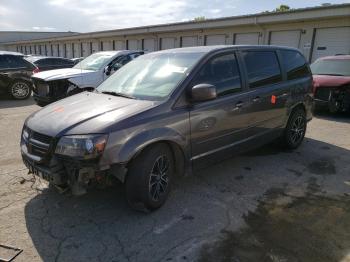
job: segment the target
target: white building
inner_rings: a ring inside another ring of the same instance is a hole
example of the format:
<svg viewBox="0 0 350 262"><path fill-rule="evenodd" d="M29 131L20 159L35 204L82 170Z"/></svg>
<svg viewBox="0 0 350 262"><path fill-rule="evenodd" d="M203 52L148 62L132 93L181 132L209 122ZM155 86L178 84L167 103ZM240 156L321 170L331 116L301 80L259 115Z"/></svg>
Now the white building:
<svg viewBox="0 0 350 262"><path fill-rule="evenodd" d="M286 12L272 12L205 20L197 22L193 21L122 29L78 34L67 36L56 36L43 39L10 41L4 44L7 50L55 56L72 57L84 57L94 52L103 50L138 49L150 51L180 47L203 45L228 44L226 45L236 44L281 45L299 48L311 62L322 56L340 54L350 54L350 4L341 4L291 10Z"/></svg>

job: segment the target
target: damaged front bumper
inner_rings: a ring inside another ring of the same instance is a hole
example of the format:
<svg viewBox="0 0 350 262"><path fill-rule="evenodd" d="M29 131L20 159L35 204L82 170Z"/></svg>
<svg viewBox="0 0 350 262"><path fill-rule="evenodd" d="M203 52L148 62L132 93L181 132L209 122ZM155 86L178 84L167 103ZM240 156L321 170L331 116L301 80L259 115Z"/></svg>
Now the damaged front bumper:
<svg viewBox="0 0 350 262"><path fill-rule="evenodd" d="M38 159L29 153L25 144L21 144L21 148L22 158L25 165L28 168L29 172L39 177L60 188L69 188L73 195L82 195L86 193L88 188L92 187L95 185L99 185L104 187L113 184L114 177L123 183L127 172L125 165L121 164L116 164L107 169L102 170L97 160L83 161L78 161L70 159L60 158L53 154L49 159Z"/></svg>

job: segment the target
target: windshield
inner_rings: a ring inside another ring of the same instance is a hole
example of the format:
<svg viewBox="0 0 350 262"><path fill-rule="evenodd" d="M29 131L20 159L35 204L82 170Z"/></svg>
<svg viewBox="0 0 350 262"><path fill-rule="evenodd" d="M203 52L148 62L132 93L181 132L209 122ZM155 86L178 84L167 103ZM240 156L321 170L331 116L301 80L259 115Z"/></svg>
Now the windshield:
<svg viewBox="0 0 350 262"><path fill-rule="evenodd" d="M90 70L97 71L103 68L104 66L115 54L111 53L97 53L93 54L84 59L73 67L73 68L86 70Z"/></svg>
<svg viewBox="0 0 350 262"><path fill-rule="evenodd" d="M170 53L153 53L139 57L121 68L97 88L98 92L110 92L121 93L137 99L154 100L163 100L173 91L180 81L184 79L195 64L205 53L168 52Z"/></svg>
<svg viewBox="0 0 350 262"><path fill-rule="evenodd" d="M311 66L312 73L315 75L333 75L350 76L350 59L347 60L343 59L327 59L325 60L319 60L313 63Z"/></svg>

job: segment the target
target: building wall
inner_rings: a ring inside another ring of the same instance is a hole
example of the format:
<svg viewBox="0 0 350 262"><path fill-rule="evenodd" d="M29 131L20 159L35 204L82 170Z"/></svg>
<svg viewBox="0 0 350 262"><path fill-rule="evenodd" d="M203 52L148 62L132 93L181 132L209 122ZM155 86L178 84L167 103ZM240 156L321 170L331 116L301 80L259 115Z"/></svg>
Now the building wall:
<svg viewBox="0 0 350 262"><path fill-rule="evenodd" d="M56 38L43 41L37 40L32 43L31 42L7 45L7 50L30 53L30 46L32 46L32 53L35 53L34 45L38 46L43 45L51 46L52 43L56 47L59 43L59 55L73 58L72 44L73 42L75 47L74 57L87 56L94 52L103 50L138 49L150 49L147 51L154 51L162 49L183 47L183 43L195 43L198 45L204 45L214 43L229 45L236 44L239 39L257 39L252 43L245 44L262 44L266 45L271 44L278 32L285 32L278 35L288 35L288 31L291 38L294 31L294 33L298 39L290 39L292 45L297 45L296 47L300 49L307 59L312 60L312 53L316 29L322 28L339 27L350 27L350 16L337 18L327 17L320 17L319 19L297 22L287 22L291 19L284 19L283 14L279 14L274 17L274 21L267 23L261 17L260 22L257 20L253 23L249 20L241 22L237 25L228 25L217 21L219 28L212 28L210 22L191 26L199 28L186 30L186 25L184 24L182 30L180 25L176 25L166 31L154 32L147 33L143 32L137 33L137 30L133 29L134 34L123 34L116 32L110 32L108 37L84 36L69 37L69 40ZM54 54L48 51L48 55L58 55ZM38 47L35 52L39 55ZM152 31L157 31L156 26ZM66 46L66 52L64 52L64 46ZM187 37L192 37L192 40ZM82 45L82 52L80 51Z"/></svg>

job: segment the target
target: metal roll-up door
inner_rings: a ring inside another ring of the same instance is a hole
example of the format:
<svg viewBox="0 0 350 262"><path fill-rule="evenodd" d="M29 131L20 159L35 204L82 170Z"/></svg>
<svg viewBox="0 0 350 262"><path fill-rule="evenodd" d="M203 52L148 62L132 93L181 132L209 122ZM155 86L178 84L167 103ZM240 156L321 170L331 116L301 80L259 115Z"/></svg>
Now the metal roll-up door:
<svg viewBox="0 0 350 262"><path fill-rule="evenodd" d="M83 42L82 45L82 56L85 57L89 56L90 54L90 43L88 42Z"/></svg>
<svg viewBox="0 0 350 262"><path fill-rule="evenodd" d="M207 35L205 38L205 45L209 46L212 45L225 45L226 43L226 36L224 35Z"/></svg>
<svg viewBox="0 0 350 262"><path fill-rule="evenodd" d="M73 57L76 58L80 57L81 55L81 44L79 42L75 42L74 44L73 42L73 48L74 52Z"/></svg>
<svg viewBox="0 0 350 262"><path fill-rule="evenodd" d="M128 44L127 49L130 50L137 50L138 48L138 40L128 40Z"/></svg>
<svg viewBox="0 0 350 262"><path fill-rule="evenodd" d="M121 50L125 49L124 46L124 41L119 40L115 40L114 43L114 49L117 50Z"/></svg>
<svg viewBox="0 0 350 262"><path fill-rule="evenodd" d="M161 38L160 47L161 47L160 49L162 50L175 48L175 44L176 38L170 37L166 37L168 38Z"/></svg>
<svg viewBox="0 0 350 262"><path fill-rule="evenodd" d="M324 28L316 29L313 49L312 56L312 62L319 58L325 56L340 54L350 54L350 27L336 27L332 28Z"/></svg>
<svg viewBox="0 0 350 262"><path fill-rule="evenodd" d="M185 36L181 38L181 47L187 47L198 46L198 37L196 36Z"/></svg>
<svg viewBox="0 0 350 262"><path fill-rule="evenodd" d="M301 35L301 31L299 30L292 30L288 31L272 31L270 34L270 45L284 46L296 48L299 48Z"/></svg>
<svg viewBox="0 0 350 262"><path fill-rule="evenodd" d="M155 39L144 39L143 42L143 50L150 52L155 51L156 49L156 44Z"/></svg>
<svg viewBox="0 0 350 262"><path fill-rule="evenodd" d="M255 32L257 33L239 33L235 34L234 39L234 44L237 45L258 45L259 43L259 33Z"/></svg>
<svg viewBox="0 0 350 262"><path fill-rule="evenodd" d="M99 51L100 50L99 46L99 42L95 41L96 42L92 42L91 46L92 48L92 52L90 53L94 53Z"/></svg>
<svg viewBox="0 0 350 262"><path fill-rule="evenodd" d="M103 51L108 51L113 50L113 47L111 41L107 40L105 41L103 41Z"/></svg>

